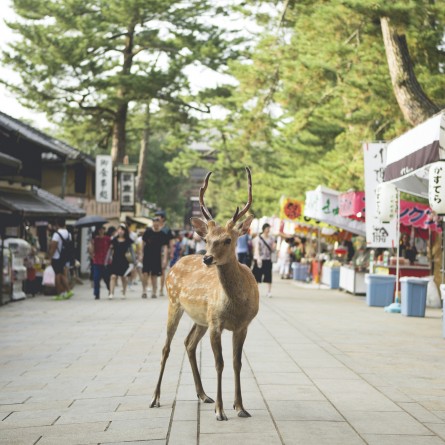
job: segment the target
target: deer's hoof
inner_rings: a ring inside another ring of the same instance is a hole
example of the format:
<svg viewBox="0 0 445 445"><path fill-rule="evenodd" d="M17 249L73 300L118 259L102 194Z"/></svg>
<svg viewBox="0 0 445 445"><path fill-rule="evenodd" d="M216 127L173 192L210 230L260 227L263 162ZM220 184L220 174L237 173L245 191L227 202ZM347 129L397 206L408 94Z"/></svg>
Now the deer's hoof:
<svg viewBox="0 0 445 445"><path fill-rule="evenodd" d="M154 398L151 403L150 406L150 408L156 407L160 407L160 402L158 398Z"/></svg>
<svg viewBox="0 0 445 445"><path fill-rule="evenodd" d="M223 410L222 410L219 412L218 413L215 409L216 416L216 420L219 421L227 421L228 419Z"/></svg>
<svg viewBox="0 0 445 445"><path fill-rule="evenodd" d="M251 416L246 410L242 409L237 413L238 417L247 418L247 417L251 417Z"/></svg>
<svg viewBox="0 0 445 445"><path fill-rule="evenodd" d="M204 403L214 403L214 400L205 394L201 395L197 394L198 398Z"/></svg>

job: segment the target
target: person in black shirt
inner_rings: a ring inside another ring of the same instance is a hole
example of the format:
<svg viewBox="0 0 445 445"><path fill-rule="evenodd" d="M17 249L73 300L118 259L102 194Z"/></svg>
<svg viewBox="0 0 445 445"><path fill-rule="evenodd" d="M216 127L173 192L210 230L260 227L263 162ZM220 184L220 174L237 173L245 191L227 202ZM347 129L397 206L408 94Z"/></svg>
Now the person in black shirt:
<svg viewBox="0 0 445 445"><path fill-rule="evenodd" d="M151 277L152 291L152 298L157 298L157 277L162 275L163 263L167 258L167 253L168 239L164 232L161 229L161 223L160 218L156 217L153 220L153 224L152 228L147 228L143 235L142 239L144 244L143 253L143 291L142 298L147 298L147 284L149 276Z"/></svg>
<svg viewBox="0 0 445 445"><path fill-rule="evenodd" d="M400 256L405 258L408 259L411 265L414 264L417 254L417 250L415 246L411 244L410 238L408 234L407 233L403 233L400 241L399 254Z"/></svg>
<svg viewBox="0 0 445 445"><path fill-rule="evenodd" d="M155 217L158 217L160 220L160 228L162 232L163 232L167 239L167 249L165 250L165 254L162 258L162 268L160 288L160 296L164 296L164 289L166 273L166 268L172 258L173 260L174 246L174 236L171 230L166 223L166 214L164 210L160 210L155 212Z"/></svg>
<svg viewBox="0 0 445 445"><path fill-rule="evenodd" d="M109 294L108 299L114 299L114 292L118 277L121 277L122 283L122 298L126 297L127 279L126 274L129 268L129 262L127 258L127 253L129 253L134 261L134 253L132 247L132 242L129 236L128 227L124 224L120 224L117 230L117 234L111 241L110 248L105 263L108 264L108 259L111 256L112 261L109 267L110 277Z"/></svg>

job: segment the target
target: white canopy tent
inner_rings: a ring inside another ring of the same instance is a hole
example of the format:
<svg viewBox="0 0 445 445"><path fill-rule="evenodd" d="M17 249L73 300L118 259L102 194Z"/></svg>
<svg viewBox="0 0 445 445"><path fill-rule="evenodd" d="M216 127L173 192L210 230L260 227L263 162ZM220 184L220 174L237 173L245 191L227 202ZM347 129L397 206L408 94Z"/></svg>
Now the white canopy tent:
<svg viewBox="0 0 445 445"><path fill-rule="evenodd" d="M387 154L386 165L384 173L384 182L388 182L392 183L401 191L421 197L428 198L428 185L429 165L437 161L445 160L445 109L441 112L398 137L389 143L387 149Z"/></svg>
<svg viewBox="0 0 445 445"><path fill-rule="evenodd" d="M366 232L365 223L360 221L345 217L339 215L339 195L342 193L320 185L315 190L307 191L306 194L306 200L304 210L304 216L312 218L358 235L365 236Z"/></svg>

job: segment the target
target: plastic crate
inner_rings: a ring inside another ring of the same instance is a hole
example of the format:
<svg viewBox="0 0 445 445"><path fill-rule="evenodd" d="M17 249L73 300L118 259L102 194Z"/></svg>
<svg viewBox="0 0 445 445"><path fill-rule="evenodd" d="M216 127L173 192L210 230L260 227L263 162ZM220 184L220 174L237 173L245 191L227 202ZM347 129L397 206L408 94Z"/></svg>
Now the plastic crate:
<svg viewBox="0 0 445 445"><path fill-rule="evenodd" d="M396 276L394 275L367 274L365 277L366 289L366 301L368 306L372 306L383 307L390 305L393 301L394 292L395 290Z"/></svg>
<svg viewBox="0 0 445 445"><path fill-rule="evenodd" d="M401 314L407 316L424 317L425 313L427 289L428 285L428 280L417 278L403 277L400 279L401 285Z"/></svg>

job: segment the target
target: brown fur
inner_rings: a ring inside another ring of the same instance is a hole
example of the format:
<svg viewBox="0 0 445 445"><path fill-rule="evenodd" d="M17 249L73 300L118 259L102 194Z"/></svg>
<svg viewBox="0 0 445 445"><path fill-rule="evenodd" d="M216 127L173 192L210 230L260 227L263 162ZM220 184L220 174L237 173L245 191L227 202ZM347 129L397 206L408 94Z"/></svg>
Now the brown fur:
<svg viewBox="0 0 445 445"><path fill-rule="evenodd" d="M169 354L171 342L184 311L188 314L195 323L185 341L186 347L193 373L197 395L203 402L212 403L212 399L205 394L196 362L196 347L208 329L215 360L218 380L215 410L217 420L228 420L223 409L221 381L224 364L222 353L221 340L222 331L226 329L233 332L233 363L235 374L235 395L234 408L240 417L250 417L249 413L244 409L242 400L240 378L242 350L249 324L256 315L259 307L259 297L258 286L252 273L248 267L239 263L237 259L235 249L238 236L247 232L254 216L249 216L246 221L235 228L233 219L223 227L217 226L214 221L205 222L196 218L191 219L196 232L207 239L207 255L193 255L182 258L169 272L166 282L169 301L166 342L163 351L159 380L150 407L160 406L160 390L165 364ZM204 264L203 259L212 261L211 265Z"/></svg>

